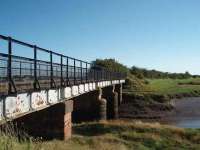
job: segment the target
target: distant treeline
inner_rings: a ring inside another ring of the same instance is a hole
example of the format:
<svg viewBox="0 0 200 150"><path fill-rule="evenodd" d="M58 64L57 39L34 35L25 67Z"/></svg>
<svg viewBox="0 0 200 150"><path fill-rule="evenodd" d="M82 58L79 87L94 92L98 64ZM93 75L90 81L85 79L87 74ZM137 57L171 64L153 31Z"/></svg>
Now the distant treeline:
<svg viewBox="0 0 200 150"><path fill-rule="evenodd" d="M140 79L147 78L149 78L154 79L152 78L159 79L169 78L176 79L184 79L194 77L200 77L199 75L192 75L187 71L184 73L173 73L165 72L154 70L150 70L143 68L141 68L134 66L130 68L129 68L122 64L118 62L114 59L98 59L95 61L93 61L93 64L99 65L109 69L110 70L115 71L126 72L127 74L131 74L135 76Z"/></svg>
<svg viewBox="0 0 200 150"><path fill-rule="evenodd" d="M200 77L196 75L192 75L187 71L184 73L175 73L163 72L155 70L150 70L142 68L140 68L133 66L130 70L131 74L133 74L137 77L141 79L144 78L162 78L160 79L165 78L180 79L184 79L194 77Z"/></svg>

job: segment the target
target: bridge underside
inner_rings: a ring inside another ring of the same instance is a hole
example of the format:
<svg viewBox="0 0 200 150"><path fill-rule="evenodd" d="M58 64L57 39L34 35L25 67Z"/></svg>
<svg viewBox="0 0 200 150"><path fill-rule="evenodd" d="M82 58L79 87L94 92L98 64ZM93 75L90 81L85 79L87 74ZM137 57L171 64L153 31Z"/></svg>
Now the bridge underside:
<svg viewBox="0 0 200 150"><path fill-rule="evenodd" d="M84 61L61 54L24 42L6 36L0 35L1 44L5 44L3 47L5 52L7 46L7 52L3 53L0 53L0 124L10 120L20 120L30 127L26 128L30 130L32 129L39 130L34 133L39 133L40 130L51 137L51 135L62 135L61 137L65 139L71 132L71 126L67 126L69 121L71 124L71 113L73 109L73 101L74 103L74 111L73 116L79 116L72 119L78 118L80 121L88 114L98 120L109 118L117 118L117 109L122 97L121 98L122 85L125 81L126 73L115 69L108 69L102 66L98 66L97 64ZM17 47L19 51L23 48L25 48L28 55L23 54L23 56L15 55ZM40 122L44 128L47 131L41 130L38 126ZM121 88L116 88L118 84ZM37 123L33 123L35 119Z"/></svg>
<svg viewBox="0 0 200 150"><path fill-rule="evenodd" d="M73 98L88 92L97 90L97 89L113 85L121 84L125 82L124 80L115 80L113 81L104 81L95 83L93 82L70 87L61 88L57 89L44 90L36 92L23 93L11 96L3 97L0 98L0 121L7 120L11 120L15 118L20 117L26 114L43 109L56 104Z"/></svg>
<svg viewBox="0 0 200 150"><path fill-rule="evenodd" d="M122 84L123 80L119 81L113 81L111 85L106 81L100 83L95 86L98 86L94 89L88 85L88 90L80 94L81 88L79 87L76 92L75 87L71 87L71 92L73 95L67 99L63 99L58 102L51 104L47 107L43 107L40 101L42 107L38 108L35 112L33 112L19 117L13 120L19 127L32 136L37 137L42 137L45 139L52 139L56 138L61 139L67 139L71 137L72 129L72 123L78 123L88 121L114 119L118 118L118 106L122 100L121 98L122 96ZM12 118L14 114L15 115L17 114L12 112Z"/></svg>

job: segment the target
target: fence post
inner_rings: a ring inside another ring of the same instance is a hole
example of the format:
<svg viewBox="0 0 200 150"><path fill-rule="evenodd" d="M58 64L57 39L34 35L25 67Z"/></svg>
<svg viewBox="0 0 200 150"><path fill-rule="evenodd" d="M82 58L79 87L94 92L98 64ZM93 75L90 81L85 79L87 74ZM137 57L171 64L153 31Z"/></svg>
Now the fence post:
<svg viewBox="0 0 200 150"><path fill-rule="evenodd" d="M93 65L93 75L94 81L93 79L94 83L96 80L96 76L95 67Z"/></svg>
<svg viewBox="0 0 200 150"><path fill-rule="evenodd" d="M92 66L93 70L92 68L93 72L93 82L95 82L95 70L94 65Z"/></svg>
<svg viewBox="0 0 200 150"><path fill-rule="evenodd" d="M83 81L83 78L82 75L83 77L82 72L83 72L82 69L83 69L82 66L82 61L80 61L81 74L81 85L83 83L82 79Z"/></svg>
<svg viewBox="0 0 200 150"><path fill-rule="evenodd" d="M87 66L88 68L87 63L86 61L86 63L86 84L88 81L88 73Z"/></svg>
<svg viewBox="0 0 200 150"><path fill-rule="evenodd" d="M51 65L50 70L50 76L51 82L50 83L50 87L53 88L53 62L52 51L50 51L50 61Z"/></svg>
<svg viewBox="0 0 200 150"><path fill-rule="evenodd" d="M37 79L37 60L36 62L37 58L37 49L35 45L34 48L34 89L38 88L37 87L36 85Z"/></svg>
<svg viewBox="0 0 200 150"><path fill-rule="evenodd" d="M74 58L74 86L76 83L76 60Z"/></svg>
<svg viewBox="0 0 200 150"><path fill-rule="evenodd" d="M38 75L40 78L41 74L41 68L39 63L38 65L38 71L39 75Z"/></svg>
<svg viewBox="0 0 200 150"><path fill-rule="evenodd" d="M66 72L67 83L67 87L69 84L69 77L68 73L69 75L68 68L68 61L69 61L67 56L67 60L66 64L67 62L66 67L67 65Z"/></svg>
<svg viewBox="0 0 200 150"><path fill-rule="evenodd" d="M7 69L8 83L8 93L12 93L12 38L10 37L8 37L8 65Z"/></svg>
<svg viewBox="0 0 200 150"><path fill-rule="evenodd" d="M37 77L37 47L38 46L34 45L34 84L33 82L34 90L38 89L37 88L37 84L39 89L40 87Z"/></svg>
<svg viewBox="0 0 200 150"><path fill-rule="evenodd" d="M96 70L97 76L96 80L97 78L97 82L98 82L99 78L99 70L98 69Z"/></svg>
<svg viewBox="0 0 200 150"><path fill-rule="evenodd" d="M30 63L30 77L32 77L32 63Z"/></svg>
<svg viewBox="0 0 200 150"><path fill-rule="evenodd" d="M61 84L60 82L61 87L65 86L63 84L63 55L61 55L61 76L60 80Z"/></svg>
<svg viewBox="0 0 200 150"><path fill-rule="evenodd" d="M101 76L100 80L103 81L103 68L101 66L101 74L100 72Z"/></svg>
<svg viewBox="0 0 200 150"><path fill-rule="evenodd" d="M21 66L22 68L21 60L20 62L20 78L21 80L21 75L22 73L21 68L22 70Z"/></svg>

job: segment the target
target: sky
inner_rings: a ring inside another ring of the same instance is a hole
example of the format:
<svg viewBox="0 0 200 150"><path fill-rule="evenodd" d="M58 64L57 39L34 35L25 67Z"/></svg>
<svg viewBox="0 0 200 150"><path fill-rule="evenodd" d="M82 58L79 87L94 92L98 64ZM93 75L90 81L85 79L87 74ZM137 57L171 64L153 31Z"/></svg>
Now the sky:
<svg viewBox="0 0 200 150"><path fill-rule="evenodd" d="M183 72L188 71L193 74L200 74L200 8L200 0L55 0L0 0L0 34L8 36L37 45L41 47L61 53L69 56L88 61L94 60L97 58L113 58L129 67L134 66L150 69L155 69L170 72ZM32 55L32 50L21 48L17 48L19 49L15 54L22 56ZM0 52L5 52L6 49L3 41L0 41ZM40 57L46 55L41 53Z"/></svg>

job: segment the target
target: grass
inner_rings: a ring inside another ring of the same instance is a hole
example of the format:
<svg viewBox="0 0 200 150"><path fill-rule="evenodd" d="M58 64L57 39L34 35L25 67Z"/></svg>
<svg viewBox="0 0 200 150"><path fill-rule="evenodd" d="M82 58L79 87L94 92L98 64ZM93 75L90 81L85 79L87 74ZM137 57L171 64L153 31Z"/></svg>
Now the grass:
<svg viewBox="0 0 200 150"><path fill-rule="evenodd" d="M137 80L131 76L128 77L126 84L128 84L124 86L123 94L137 95L141 96L146 97L145 100L154 99L160 99L160 97L164 97L169 100L174 98L193 97L200 97L200 78L177 79L147 79Z"/></svg>
<svg viewBox="0 0 200 150"><path fill-rule="evenodd" d="M42 141L39 139L26 139L20 142L16 135L0 133L0 150L66 150L109 150L166 150L200 150L200 129L184 129L171 126L163 125L158 124L160 123L145 123L138 121L128 120L130 121L119 120L115 120L117 121L96 122L77 124L73 125L73 135L71 139L67 141L54 140L52 141ZM159 97L165 95L188 94L192 94L192 96L196 96L200 95L200 78L180 79L147 79L145 83L131 77L130 81L134 83L135 87L133 89L142 91L147 91L151 94L161 94L159 95L152 95L149 99L165 99L165 97Z"/></svg>
<svg viewBox="0 0 200 150"><path fill-rule="evenodd" d="M95 122L78 124L73 126L74 132L73 137L68 141L61 141L57 140L42 142L38 141L34 142L28 141L19 143L16 138L7 140L9 138L5 136L0 138L0 149L4 149L8 148L10 150L14 149L19 150L31 149L38 150L80 150L94 150L92 149L101 150L137 150L165 150L169 150L177 149L186 150L191 149L196 150L200 149L200 129L183 129L170 126L162 125L155 123L144 123L137 121L126 121L118 120L98 123L100 122Z"/></svg>
<svg viewBox="0 0 200 150"><path fill-rule="evenodd" d="M198 92L200 92L200 78L192 78L188 79L149 79L147 80L149 84L146 84L146 88L151 89L149 90L153 92L151 93L162 94L172 94L170 95L176 94L191 93L196 94L194 93L199 94Z"/></svg>

